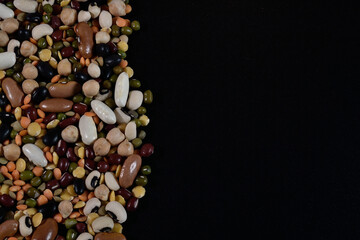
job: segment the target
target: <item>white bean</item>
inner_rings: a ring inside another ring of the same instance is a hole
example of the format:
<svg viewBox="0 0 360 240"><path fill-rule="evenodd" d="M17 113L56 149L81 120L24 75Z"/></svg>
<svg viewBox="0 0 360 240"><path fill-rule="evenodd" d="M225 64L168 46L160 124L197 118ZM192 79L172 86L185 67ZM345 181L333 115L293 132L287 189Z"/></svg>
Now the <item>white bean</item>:
<svg viewBox="0 0 360 240"><path fill-rule="evenodd" d="M35 26L32 31L32 37L36 40L40 39L42 37L47 35L51 35L53 33L53 29L50 25L46 24L41 24L36 26Z"/></svg>
<svg viewBox="0 0 360 240"><path fill-rule="evenodd" d="M85 115L84 115L80 118L79 122L79 126L80 134L82 138L82 141L87 145L91 145L97 138L97 133L96 126L92 118Z"/></svg>
<svg viewBox="0 0 360 240"><path fill-rule="evenodd" d="M93 63L90 63L90 64L87 69L89 75L93 78L99 78L101 74L101 72L100 68L97 64Z"/></svg>
<svg viewBox="0 0 360 240"><path fill-rule="evenodd" d="M37 11L38 3L37 1L31 0L14 0L14 2L13 3L16 8L26 13L35 13Z"/></svg>
<svg viewBox="0 0 360 240"><path fill-rule="evenodd" d="M129 92L129 77L127 73L124 72L120 74L116 82L115 89L114 98L116 105L120 107L124 107L126 104Z"/></svg>
<svg viewBox="0 0 360 240"><path fill-rule="evenodd" d="M99 23L102 28L110 28L112 25L112 15L107 11L103 10L100 14L99 19Z"/></svg>
<svg viewBox="0 0 360 240"><path fill-rule="evenodd" d="M4 70L10 68L15 65L16 61L16 54L13 52L2 52L4 53L0 53L0 70Z"/></svg>
<svg viewBox="0 0 360 240"><path fill-rule="evenodd" d="M78 13L78 22L86 22L90 20L91 19L91 15L90 12L82 10Z"/></svg>
<svg viewBox="0 0 360 240"><path fill-rule="evenodd" d="M42 150L34 144L32 144L28 143L30 144L25 144L22 148L22 150L26 157L37 166L46 167L47 163L47 161Z"/></svg>
<svg viewBox="0 0 360 240"><path fill-rule="evenodd" d="M128 98L127 105L126 105L129 110L136 110L142 105L143 99L143 94L142 92L137 90L134 90L129 92L129 96Z"/></svg>
<svg viewBox="0 0 360 240"><path fill-rule="evenodd" d="M92 102L91 100L91 105L92 109L100 119L104 122L108 124L115 124L116 122L116 118L115 114L111 109L110 107L109 107L104 103L98 100L93 100Z"/></svg>
<svg viewBox="0 0 360 240"><path fill-rule="evenodd" d="M116 108L114 111L116 118L118 124L125 123L126 123L130 122L131 118L131 117L123 112L120 108Z"/></svg>
<svg viewBox="0 0 360 240"><path fill-rule="evenodd" d="M96 44L104 43L108 43L110 40L110 36L107 32L101 31L100 31L96 33L95 38Z"/></svg>
<svg viewBox="0 0 360 240"><path fill-rule="evenodd" d="M0 18L2 19L13 18L14 16L14 11L2 3L0 3Z"/></svg>
<svg viewBox="0 0 360 240"><path fill-rule="evenodd" d="M88 10L90 13L92 18L97 18L99 15L101 11L100 7L99 7L96 5L92 6L92 4L89 4L88 9Z"/></svg>
<svg viewBox="0 0 360 240"><path fill-rule="evenodd" d="M134 121L129 122L126 126L125 130L125 134L126 138L130 141L136 138L137 132L136 125Z"/></svg>

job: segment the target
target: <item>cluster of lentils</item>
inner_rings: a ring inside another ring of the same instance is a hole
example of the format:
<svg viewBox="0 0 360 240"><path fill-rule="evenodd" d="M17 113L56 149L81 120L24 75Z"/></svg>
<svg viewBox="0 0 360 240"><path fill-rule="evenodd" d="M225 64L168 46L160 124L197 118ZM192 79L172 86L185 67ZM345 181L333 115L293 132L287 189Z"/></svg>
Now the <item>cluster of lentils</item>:
<svg viewBox="0 0 360 240"><path fill-rule="evenodd" d="M150 121L147 115L147 105L152 103L154 94L149 90L143 89L139 80L133 79L134 72L126 60L129 36L140 29L140 22L124 18L132 9L128 0L0 0L0 186L0 240L44 240L125 240L122 230L129 213L138 209L139 199L145 196L145 189L151 169L149 165L142 163L154 153L154 145L145 142L146 136L144 129Z"/></svg>

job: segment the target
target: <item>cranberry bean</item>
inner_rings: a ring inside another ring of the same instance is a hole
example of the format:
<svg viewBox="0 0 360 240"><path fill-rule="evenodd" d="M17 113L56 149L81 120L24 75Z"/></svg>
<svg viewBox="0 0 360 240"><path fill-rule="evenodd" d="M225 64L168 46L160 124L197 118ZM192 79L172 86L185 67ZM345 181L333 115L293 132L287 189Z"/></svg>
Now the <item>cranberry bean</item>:
<svg viewBox="0 0 360 240"><path fill-rule="evenodd" d="M86 159L85 162L85 168L90 171L91 171L95 170L96 166L96 162L94 160L90 159Z"/></svg>
<svg viewBox="0 0 360 240"><path fill-rule="evenodd" d="M63 32L61 30L57 30L53 32L51 36L52 38L55 42L60 41L61 41L63 36Z"/></svg>
<svg viewBox="0 0 360 240"><path fill-rule="evenodd" d="M128 200L131 196L132 198L132 193L128 190L126 188L122 188L115 192L117 194L115 195L120 195L126 200Z"/></svg>
<svg viewBox="0 0 360 240"><path fill-rule="evenodd" d="M63 58L66 58L74 55L75 51L74 51L73 47L69 46L69 47L62 48L61 51L60 51Z"/></svg>
<svg viewBox="0 0 360 240"><path fill-rule="evenodd" d="M74 0L72 1L71 2L71 6L73 9L80 10L80 5L78 1Z"/></svg>
<svg viewBox="0 0 360 240"><path fill-rule="evenodd" d="M126 207L127 211L131 212L135 211L138 207L139 199L135 197L131 197L128 201L126 205Z"/></svg>
<svg viewBox="0 0 360 240"><path fill-rule="evenodd" d="M0 196L0 201L1 205L3 205L5 207L11 207L15 205L15 200L10 197L9 195L5 194L1 195Z"/></svg>
<svg viewBox="0 0 360 240"><path fill-rule="evenodd" d="M58 162L57 168L58 167L61 171L62 172L66 172L68 170L70 163L70 161L68 159L64 158L60 158Z"/></svg>
<svg viewBox="0 0 360 240"><path fill-rule="evenodd" d="M87 227L85 223L77 223L75 227L76 227L77 232L82 233L86 231Z"/></svg>
<svg viewBox="0 0 360 240"><path fill-rule="evenodd" d="M66 152L66 156L71 162L75 162L77 161L77 157L75 153L73 148L68 148Z"/></svg>
<svg viewBox="0 0 360 240"><path fill-rule="evenodd" d="M87 105L82 103L77 103L73 105L73 110L74 112L79 114L82 115L87 111Z"/></svg>
<svg viewBox="0 0 360 240"><path fill-rule="evenodd" d="M110 41L110 42L107 43L107 44L109 47L111 53L113 53L117 52L118 48L117 47L114 43Z"/></svg>
<svg viewBox="0 0 360 240"><path fill-rule="evenodd" d="M35 108L31 106L32 107L29 107L26 109L24 111L28 118L29 118L33 121L35 121L37 118L37 112Z"/></svg>
<svg viewBox="0 0 360 240"><path fill-rule="evenodd" d="M97 170L102 173L106 173L104 172L108 171L109 167L109 164L108 163L104 161L99 161L101 162L98 162L97 166Z"/></svg>
<svg viewBox="0 0 360 240"><path fill-rule="evenodd" d="M60 139L55 147L55 150L59 157L61 157L65 155L67 149L67 145L65 141L61 139Z"/></svg>
<svg viewBox="0 0 360 240"><path fill-rule="evenodd" d="M95 158L95 154L92 147L89 146L85 148L85 156L89 159L93 160Z"/></svg>
<svg viewBox="0 0 360 240"><path fill-rule="evenodd" d="M118 165L122 164L123 160L121 156L121 155L114 153L115 154L111 154L108 159L108 163L112 165Z"/></svg>
<svg viewBox="0 0 360 240"><path fill-rule="evenodd" d="M65 172L61 178L60 181L60 186L64 188L65 187L66 187L71 184L72 184L72 183L74 179L74 178L70 173L66 172Z"/></svg>
<svg viewBox="0 0 360 240"><path fill-rule="evenodd" d="M74 125L80 120L78 119L74 116L73 117L67 118L62 121L59 123L59 127L64 128L65 128L70 125Z"/></svg>
<svg viewBox="0 0 360 240"><path fill-rule="evenodd" d="M47 124L53 120L56 119L57 116L56 113L52 113L48 114L44 119L43 122L45 124Z"/></svg>
<svg viewBox="0 0 360 240"><path fill-rule="evenodd" d="M148 143L146 144L145 144L141 147L140 151L140 155L144 157L148 157L152 155L154 152L154 146L152 144Z"/></svg>
<svg viewBox="0 0 360 240"><path fill-rule="evenodd" d="M60 184L58 180L54 179L46 183L46 188L52 190L50 191L55 191L55 190L60 188Z"/></svg>

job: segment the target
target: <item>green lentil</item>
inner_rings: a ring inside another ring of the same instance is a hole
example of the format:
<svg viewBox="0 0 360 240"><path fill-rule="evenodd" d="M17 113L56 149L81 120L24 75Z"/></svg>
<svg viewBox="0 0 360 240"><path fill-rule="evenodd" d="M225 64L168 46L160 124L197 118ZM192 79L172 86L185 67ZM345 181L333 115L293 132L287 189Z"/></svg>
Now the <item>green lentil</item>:
<svg viewBox="0 0 360 240"><path fill-rule="evenodd" d="M0 183L1 183L5 180L4 176L0 173Z"/></svg>
<svg viewBox="0 0 360 240"><path fill-rule="evenodd" d="M15 9L15 7L12 1L10 1L5 4L5 5L10 8L13 9Z"/></svg>
<svg viewBox="0 0 360 240"><path fill-rule="evenodd" d="M123 59L125 59L127 56L126 52L122 51L123 50L118 50L118 54L120 54L120 57Z"/></svg>
<svg viewBox="0 0 360 240"><path fill-rule="evenodd" d="M16 73L12 76L14 80L18 82L19 83L20 83L25 80L24 79L24 78L22 74L18 72Z"/></svg>
<svg viewBox="0 0 360 240"><path fill-rule="evenodd" d="M143 186L147 185L148 181L148 178L146 176L140 175L139 177L138 175L135 181L135 184L138 186Z"/></svg>
<svg viewBox="0 0 360 240"><path fill-rule="evenodd" d="M106 136L107 135L103 132L99 132L98 134L98 138L105 138Z"/></svg>
<svg viewBox="0 0 360 240"><path fill-rule="evenodd" d="M129 83L130 87L135 88L140 88L141 86L141 82L139 80L135 79L131 79Z"/></svg>
<svg viewBox="0 0 360 240"><path fill-rule="evenodd" d="M146 166L142 166L141 171L142 174L145 175L150 175L151 173L151 167L148 165L144 165Z"/></svg>
<svg viewBox="0 0 360 240"><path fill-rule="evenodd" d="M113 72L118 75L122 72L122 67L120 66L116 66L113 68Z"/></svg>
<svg viewBox="0 0 360 240"><path fill-rule="evenodd" d="M120 35L120 29L117 25L113 25L111 28L111 34L115 37L119 37Z"/></svg>
<svg viewBox="0 0 360 240"><path fill-rule="evenodd" d="M75 240L77 238L78 234L76 231L77 230L71 229L70 228L67 232L66 236L66 240Z"/></svg>
<svg viewBox="0 0 360 240"><path fill-rule="evenodd" d="M51 20L51 16L47 14L45 15L43 15L42 18L44 23L49 23Z"/></svg>
<svg viewBox="0 0 360 240"><path fill-rule="evenodd" d="M82 65L78 62L75 62L74 64L73 62L72 69L75 73L76 72L80 71L82 69Z"/></svg>
<svg viewBox="0 0 360 240"><path fill-rule="evenodd" d="M141 121L138 119L134 119L134 121L136 125L137 128L141 126Z"/></svg>
<svg viewBox="0 0 360 240"><path fill-rule="evenodd" d="M26 144L29 143L35 143L36 140L35 137L28 135L26 135L22 137L22 142Z"/></svg>
<svg viewBox="0 0 360 240"><path fill-rule="evenodd" d="M26 199L25 203L29 208L33 208L36 207L37 202L36 201L36 200L32 198L27 198L29 199Z"/></svg>
<svg viewBox="0 0 360 240"><path fill-rule="evenodd" d="M75 75L73 74L71 74L67 77L68 81L74 81L75 79Z"/></svg>
<svg viewBox="0 0 360 240"><path fill-rule="evenodd" d="M85 97L83 103L87 105L91 105L90 104L92 100L93 99L89 97Z"/></svg>
<svg viewBox="0 0 360 240"><path fill-rule="evenodd" d="M147 112L145 107L142 106L138 108L137 111L140 115L143 115L147 113L145 112Z"/></svg>
<svg viewBox="0 0 360 240"><path fill-rule="evenodd" d="M38 47L43 49L47 47L47 42L45 38L40 38L37 43L37 45Z"/></svg>
<svg viewBox="0 0 360 240"><path fill-rule="evenodd" d="M21 72L23 67L21 63L19 62L15 63L15 65L13 67L14 71L17 72Z"/></svg>
<svg viewBox="0 0 360 240"><path fill-rule="evenodd" d="M6 76L12 76L14 73L15 72L14 69L10 68L12 69L7 69L6 72Z"/></svg>
<svg viewBox="0 0 360 240"><path fill-rule="evenodd" d="M79 42L76 40L72 42L71 45L73 48L78 49Z"/></svg>
<svg viewBox="0 0 360 240"><path fill-rule="evenodd" d="M75 219L69 219L69 218L65 220L65 227L68 229L72 228L77 224L77 220Z"/></svg>
<svg viewBox="0 0 360 240"><path fill-rule="evenodd" d="M152 94L151 90L146 90L144 93L144 102L147 104L151 104L153 101L153 92Z"/></svg>
<svg viewBox="0 0 360 240"><path fill-rule="evenodd" d="M60 41L55 43L54 43L52 47L52 48L57 50L57 51L64 47L64 44Z"/></svg>
<svg viewBox="0 0 360 240"><path fill-rule="evenodd" d="M78 167L77 163L73 162L71 162L68 169L68 172L71 173Z"/></svg>
<svg viewBox="0 0 360 240"><path fill-rule="evenodd" d="M26 181L31 180L34 176L33 172L29 170L26 170L20 173L20 178L21 180Z"/></svg>
<svg viewBox="0 0 360 240"><path fill-rule="evenodd" d="M102 84L103 88L110 89L111 89L112 85L112 84L109 80L105 80Z"/></svg>
<svg viewBox="0 0 360 240"><path fill-rule="evenodd" d="M84 96L82 94L78 94L74 96L72 100L73 100L74 103L79 103L83 101L84 100Z"/></svg>
<svg viewBox="0 0 360 240"><path fill-rule="evenodd" d="M132 144L133 144L135 148L137 148L142 145L142 140L140 138L136 138L132 140Z"/></svg>
<svg viewBox="0 0 360 240"><path fill-rule="evenodd" d="M50 181L53 177L53 171L49 170L46 170L41 177L41 179L45 182L46 182Z"/></svg>
<svg viewBox="0 0 360 240"><path fill-rule="evenodd" d="M105 104L112 109L116 107L116 104L113 98L109 98L105 100Z"/></svg>
<svg viewBox="0 0 360 240"><path fill-rule="evenodd" d="M0 53L5 52L5 49L2 47L0 47Z"/></svg>
<svg viewBox="0 0 360 240"><path fill-rule="evenodd" d="M143 130L141 130L138 136L139 138L143 140L143 138L144 140L146 136L146 132Z"/></svg>
<svg viewBox="0 0 360 240"><path fill-rule="evenodd" d="M37 187L41 185L42 181L40 177L35 177L31 179L30 183L33 187Z"/></svg>
<svg viewBox="0 0 360 240"><path fill-rule="evenodd" d="M23 61L24 66L26 63L30 63L33 61L29 58L25 58Z"/></svg>
<svg viewBox="0 0 360 240"><path fill-rule="evenodd" d="M16 137L17 133L18 132L13 129L10 134L10 137L13 139Z"/></svg>
<svg viewBox="0 0 360 240"><path fill-rule="evenodd" d="M67 115L66 117L65 113L58 113L57 118L60 122L61 121L65 119L66 119Z"/></svg>
<svg viewBox="0 0 360 240"><path fill-rule="evenodd" d="M116 83L118 77L119 76L115 74L113 75L109 78L109 81L114 84Z"/></svg>
<svg viewBox="0 0 360 240"><path fill-rule="evenodd" d="M40 194L39 190L33 187L29 188L27 192L26 192L29 197L37 199L35 198L37 198L41 195Z"/></svg>
<svg viewBox="0 0 360 240"><path fill-rule="evenodd" d="M130 25L133 30L136 31L140 30L140 22L136 20L132 21Z"/></svg>
<svg viewBox="0 0 360 240"><path fill-rule="evenodd" d="M132 34L133 31L132 28L125 26L126 27L122 27L121 30L121 34L126 35L128 36Z"/></svg>
<svg viewBox="0 0 360 240"><path fill-rule="evenodd" d="M49 14L53 12L53 8L50 4L45 4L43 7L43 9L46 13L50 13Z"/></svg>

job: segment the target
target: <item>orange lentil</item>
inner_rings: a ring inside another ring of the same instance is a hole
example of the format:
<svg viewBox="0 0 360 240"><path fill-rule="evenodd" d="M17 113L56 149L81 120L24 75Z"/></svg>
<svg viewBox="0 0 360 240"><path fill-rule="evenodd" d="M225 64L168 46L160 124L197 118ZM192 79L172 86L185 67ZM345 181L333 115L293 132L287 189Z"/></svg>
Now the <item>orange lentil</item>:
<svg viewBox="0 0 360 240"><path fill-rule="evenodd" d="M20 136L26 136L27 134L27 130L21 130L19 133Z"/></svg>
<svg viewBox="0 0 360 240"><path fill-rule="evenodd" d="M52 83L55 83L59 81L60 79L60 75L55 75L51 80Z"/></svg>
<svg viewBox="0 0 360 240"><path fill-rule="evenodd" d="M58 213L54 216L54 220L59 223L61 223L63 218L62 219L62 215L59 213Z"/></svg>
<svg viewBox="0 0 360 240"><path fill-rule="evenodd" d="M17 192L17 191L21 190L21 187L19 186L12 186L8 189L13 192Z"/></svg>
<svg viewBox="0 0 360 240"><path fill-rule="evenodd" d="M98 116L94 116L93 119L96 125L97 123L97 126L100 122L100 120Z"/></svg>
<svg viewBox="0 0 360 240"><path fill-rule="evenodd" d="M36 45L37 45L37 42L34 38L30 37L30 42L31 42Z"/></svg>
<svg viewBox="0 0 360 240"><path fill-rule="evenodd" d="M54 174L54 176L56 180L60 180L62 175L61 170L59 168L55 168L53 172Z"/></svg>
<svg viewBox="0 0 360 240"><path fill-rule="evenodd" d="M27 205L23 204L19 205L18 205L15 207L19 210L23 210L27 209Z"/></svg>
<svg viewBox="0 0 360 240"><path fill-rule="evenodd" d="M9 240L19 240L15 237L9 237L11 238L6 238Z"/></svg>
<svg viewBox="0 0 360 240"><path fill-rule="evenodd" d="M27 192L28 189L32 187L33 186L29 183L27 184L26 184L21 188L25 191L23 192Z"/></svg>
<svg viewBox="0 0 360 240"><path fill-rule="evenodd" d="M21 190L17 192L16 199L18 201L22 200L24 196L24 190Z"/></svg>
<svg viewBox="0 0 360 240"><path fill-rule="evenodd" d="M29 94L25 96L27 97L24 98L24 104L29 104L31 100L31 95Z"/></svg>
<svg viewBox="0 0 360 240"><path fill-rule="evenodd" d="M89 198L87 199L90 199L94 197L95 197L94 192L90 192L87 197Z"/></svg>
<svg viewBox="0 0 360 240"><path fill-rule="evenodd" d="M69 218L72 219L79 217L80 217L80 213L78 212L74 212L70 214Z"/></svg>
<svg viewBox="0 0 360 240"><path fill-rule="evenodd" d="M43 122L44 119L42 118L38 118L40 119L36 119L35 122L39 123L39 124Z"/></svg>
<svg viewBox="0 0 360 240"><path fill-rule="evenodd" d="M45 129L46 128L46 124L42 123L43 119L40 119L41 121L39 124L42 129Z"/></svg>
<svg viewBox="0 0 360 240"><path fill-rule="evenodd" d="M126 14L130 13L132 10L132 8L130 4L127 4L125 10Z"/></svg>
<svg viewBox="0 0 360 240"><path fill-rule="evenodd" d="M11 105L8 104L5 109L6 112L10 112L11 110Z"/></svg>
<svg viewBox="0 0 360 240"><path fill-rule="evenodd" d="M80 159L78 162L78 166L80 167L84 167L85 160L84 159Z"/></svg>
<svg viewBox="0 0 360 240"><path fill-rule="evenodd" d="M73 42L75 39L72 37L67 37L65 40L68 42Z"/></svg>
<svg viewBox="0 0 360 240"><path fill-rule="evenodd" d="M1 173L3 174L8 173L8 168L5 166L1 166L0 169Z"/></svg>
<svg viewBox="0 0 360 240"><path fill-rule="evenodd" d="M85 64L87 67L89 66L91 62L90 63L90 59L86 59Z"/></svg>
<svg viewBox="0 0 360 240"><path fill-rule="evenodd" d="M88 197L88 193L86 189L84 192L84 193L78 196L81 201L87 201L88 199L87 195Z"/></svg>
<svg viewBox="0 0 360 240"><path fill-rule="evenodd" d="M22 118L21 116L20 123L23 128L27 128L28 126L31 122L32 121L28 118L23 116Z"/></svg>
<svg viewBox="0 0 360 240"><path fill-rule="evenodd" d="M127 22L126 21L126 20L120 17L116 20L116 25L120 27L125 27Z"/></svg>
<svg viewBox="0 0 360 240"><path fill-rule="evenodd" d="M113 165L110 167L110 171L112 171L112 172L116 171L117 167L117 165Z"/></svg>
<svg viewBox="0 0 360 240"><path fill-rule="evenodd" d="M53 194L51 190L50 189L46 189L43 193L48 200L52 200L53 196Z"/></svg>
<svg viewBox="0 0 360 240"><path fill-rule="evenodd" d="M37 109L37 113L40 118L44 118L45 117L45 113L40 109Z"/></svg>
<svg viewBox="0 0 360 240"><path fill-rule="evenodd" d="M22 144L22 140L20 135L18 133L15 137L15 144L19 146L23 145Z"/></svg>
<svg viewBox="0 0 360 240"><path fill-rule="evenodd" d="M42 167L36 166L35 166L32 171L33 171L34 175L38 177L42 176L44 169Z"/></svg>
<svg viewBox="0 0 360 240"><path fill-rule="evenodd" d="M21 180L15 180L14 183L16 186L24 186L26 184L25 181Z"/></svg>
<svg viewBox="0 0 360 240"><path fill-rule="evenodd" d="M45 152L50 151L50 147L48 146L47 146L42 150Z"/></svg>
<svg viewBox="0 0 360 240"><path fill-rule="evenodd" d="M13 180L13 177L10 173L6 172L8 173L3 173L3 175L7 178L11 180Z"/></svg>
<svg viewBox="0 0 360 240"><path fill-rule="evenodd" d="M47 199L44 195L40 195L37 199L37 202L39 206L43 205L47 203L48 203L48 197Z"/></svg>
<svg viewBox="0 0 360 240"><path fill-rule="evenodd" d="M91 117L93 117L97 115L93 112L85 112L84 115Z"/></svg>
<svg viewBox="0 0 360 240"><path fill-rule="evenodd" d="M32 106L30 104L26 104L22 106L21 105L21 109L25 110L29 108L30 107Z"/></svg>
<svg viewBox="0 0 360 240"><path fill-rule="evenodd" d="M45 156L46 158L49 162L53 162L53 158L51 153L49 152L50 151L46 152Z"/></svg>
<svg viewBox="0 0 360 240"><path fill-rule="evenodd" d="M33 66L37 66L38 65L38 61L36 60L32 62L32 64Z"/></svg>
<svg viewBox="0 0 360 240"><path fill-rule="evenodd" d="M14 162L8 162L6 166L7 167L9 172L11 172L15 170L16 166Z"/></svg>
<svg viewBox="0 0 360 240"><path fill-rule="evenodd" d="M14 170L12 173L12 176L14 180L16 180L20 179L20 174L18 170Z"/></svg>
<svg viewBox="0 0 360 240"><path fill-rule="evenodd" d="M120 62L120 67L122 68L126 68L128 64L128 61L126 60L124 60Z"/></svg>

